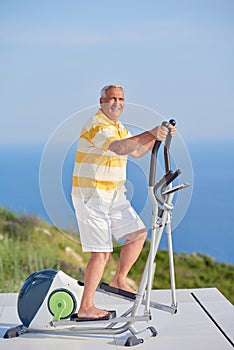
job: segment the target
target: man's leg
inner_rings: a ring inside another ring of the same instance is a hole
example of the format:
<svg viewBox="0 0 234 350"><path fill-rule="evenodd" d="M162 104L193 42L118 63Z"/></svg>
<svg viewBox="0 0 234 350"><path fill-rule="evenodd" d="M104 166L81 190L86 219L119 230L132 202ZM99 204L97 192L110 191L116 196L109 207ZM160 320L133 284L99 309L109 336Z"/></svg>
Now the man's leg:
<svg viewBox="0 0 234 350"><path fill-rule="evenodd" d="M78 314L79 317L96 318L100 318L106 316L108 313L108 311L96 308L94 305L94 294L103 274L107 261L109 260L110 254L109 252L92 252L91 257L88 264L85 272L84 285L84 290Z"/></svg>
<svg viewBox="0 0 234 350"><path fill-rule="evenodd" d="M126 281L126 277L132 266L138 258L141 251L147 235L146 229L142 229L125 237L128 238L127 239L121 250L119 263L115 275L110 284L110 286L126 290L131 292L136 293L131 287L129 287ZM134 241L134 237L137 237Z"/></svg>

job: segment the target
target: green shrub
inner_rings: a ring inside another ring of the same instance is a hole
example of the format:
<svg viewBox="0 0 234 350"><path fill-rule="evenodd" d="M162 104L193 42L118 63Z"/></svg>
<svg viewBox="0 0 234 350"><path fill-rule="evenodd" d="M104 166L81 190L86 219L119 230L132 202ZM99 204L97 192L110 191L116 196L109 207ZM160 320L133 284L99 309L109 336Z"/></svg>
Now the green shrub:
<svg viewBox="0 0 234 350"><path fill-rule="evenodd" d="M77 233L68 231L61 235L61 231L54 227L49 225L33 216L18 216L0 207L0 292L18 292L22 284L29 275L36 271L46 269L61 269L66 273L77 279L83 279L85 266L89 259L90 254L82 253L80 244L72 241L77 239ZM177 288L182 289L216 287L222 293L234 304L234 288L233 284L234 276L234 265L231 265L217 262L211 257L196 253L190 255L183 253L179 254L174 254L176 285ZM153 288L162 289L166 289L170 288L170 282L168 254L164 249L157 252L156 261L156 271L153 283ZM129 276L139 285L149 251L149 243L147 240L139 258L130 271ZM117 266L121 247L116 247L104 273L103 280L109 283L112 278L113 273ZM69 247L82 258L82 263L78 262L72 255L67 254L66 248ZM70 240L66 235L73 237Z"/></svg>

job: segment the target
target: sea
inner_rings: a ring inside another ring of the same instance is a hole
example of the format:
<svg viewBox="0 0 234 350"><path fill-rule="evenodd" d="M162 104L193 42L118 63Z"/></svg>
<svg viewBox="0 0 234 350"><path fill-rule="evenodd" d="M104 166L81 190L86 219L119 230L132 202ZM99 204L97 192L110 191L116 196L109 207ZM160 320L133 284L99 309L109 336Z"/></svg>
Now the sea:
<svg viewBox="0 0 234 350"><path fill-rule="evenodd" d="M186 145L192 169L189 173L190 187L180 191L190 191L185 195L175 195L175 215L172 210L172 224L174 219L176 224L172 226L173 252L190 254L197 253L207 255L220 262L234 264L234 145L234 141L218 141L210 141L188 142ZM70 195L71 189L71 180L75 155L76 145L71 147L62 161L58 162L63 166L58 172L55 156L51 161L45 177L46 168L45 161L45 145L39 144L5 144L0 146L0 205L6 209L21 215L35 215L50 223L57 225L62 229L72 229L75 218ZM149 156L138 166L137 160L128 162L127 175L127 194L136 210L142 217L149 231L149 240L150 236L152 215L152 206L148 193ZM159 249L167 249L166 233L162 238ZM63 194L57 197L57 190L60 185ZM182 211L176 209L176 207L181 207Z"/></svg>

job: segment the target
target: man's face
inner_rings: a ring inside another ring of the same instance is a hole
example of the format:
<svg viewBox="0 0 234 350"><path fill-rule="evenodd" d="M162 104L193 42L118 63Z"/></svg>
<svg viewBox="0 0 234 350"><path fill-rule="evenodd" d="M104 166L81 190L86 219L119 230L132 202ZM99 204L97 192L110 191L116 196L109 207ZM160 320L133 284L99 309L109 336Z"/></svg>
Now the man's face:
<svg viewBox="0 0 234 350"><path fill-rule="evenodd" d="M118 121L119 117L121 114L123 110L124 106L124 93L122 89L118 87L111 87L106 91L106 95L105 97L100 99L101 108L104 113L107 117L113 121Z"/></svg>

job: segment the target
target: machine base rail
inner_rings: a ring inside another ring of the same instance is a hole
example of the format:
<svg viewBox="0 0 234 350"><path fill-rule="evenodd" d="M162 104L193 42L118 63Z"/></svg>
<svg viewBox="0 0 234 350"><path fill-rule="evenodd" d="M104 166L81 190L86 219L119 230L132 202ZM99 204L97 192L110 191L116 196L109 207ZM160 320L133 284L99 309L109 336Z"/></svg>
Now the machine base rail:
<svg viewBox="0 0 234 350"><path fill-rule="evenodd" d="M129 331L133 334L128 337L124 345L125 346L134 346L144 342L147 339L151 337L156 337L158 334L157 330L152 326L148 327L144 330L138 331L128 322L121 327L115 328L89 328L89 334L121 334L124 332ZM71 327L65 326L65 330L63 327L48 328L48 330L41 330L28 328L23 325L18 326L10 329L5 333L4 338L7 339L17 337L26 333L33 332L45 332L50 334L61 331L61 330L74 331L78 334L84 334L88 329L81 327L77 333L77 327ZM143 334L138 339L137 334L138 335ZM56 321L56 323L61 323L61 321ZM71 323L75 323L76 322L68 321Z"/></svg>

